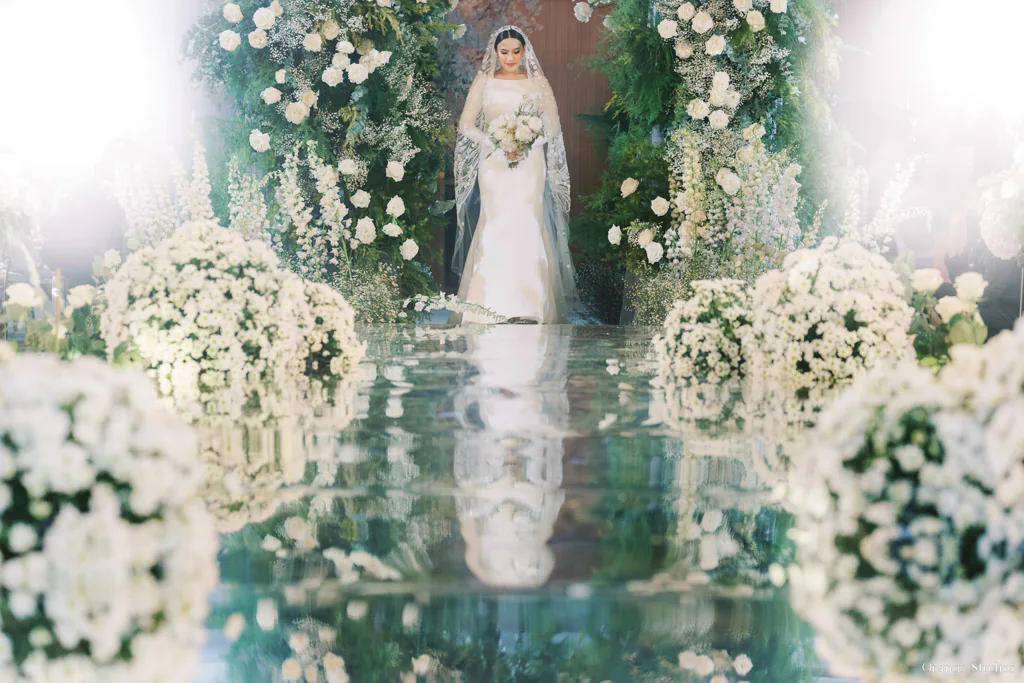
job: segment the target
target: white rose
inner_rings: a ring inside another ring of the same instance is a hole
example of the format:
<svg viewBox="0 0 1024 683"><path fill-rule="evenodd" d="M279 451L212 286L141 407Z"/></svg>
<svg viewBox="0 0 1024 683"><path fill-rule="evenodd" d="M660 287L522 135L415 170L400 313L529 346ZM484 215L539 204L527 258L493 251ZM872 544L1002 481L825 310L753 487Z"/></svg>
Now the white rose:
<svg viewBox="0 0 1024 683"><path fill-rule="evenodd" d="M677 36L678 24L676 21L669 19L665 19L657 25L658 31L662 38L667 39Z"/></svg>
<svg viewBox="0 0 1024 683"><path fill-rule="evenodd" d="M670 202L666 199L660 196L651 202L651 207L653 212L660 217L664 216L670 210Z"/></svg>
<svg viewBox="0 0 1024 683"><path fill-rule="evenodd" d="M241 43L241 38L239 34L231 30L226 30L219 34L220 46L225 50L230 52L233 51L239 47Z"/></svg>
<svg viewBox="0 0 1024 683"><path fill-rule="evenodd" d="M618 225L613 225L608 232L608 240L610 244L615 245L619 245L621 242L622 234L621 229Z"/></svg>
<svg viewBox="0 0 1024 683"><path fill-rule="evenodd" d="M18 283L9 286L7 289L7 304L21 306L27 308L32 308L43 305L45 298L42 292L38 289L27 283Z"/></svg>
<svg viewBox="0 0 1024 683"><path fill-rule="evenodd" d="M747 13L753 9L752 0L733 0L734 6L738 12L743 13Z"/></svg>
<svg viewBox="0 0 1024 683"><path fill-rule="evenodd" d="M275 81L279 84L283 84L286 82L287 74L286 69L281 69L276 72L275 77Z"/></svg>
<svg viewBox="0 0 1024 683"><path fill-rule="evenodd" d="M96 288L90 285L82 285L71 288L68 292L67 299L67 303L70 308L75 309L85 306L91 305L95 299L97 291Z"/></svg>
<svg viewBox="0 0 1024 683"><path fill-rule="evenodd" d="M342 70L347 70L351 62L349 55L342 53L336 53L332 59L332 66Z"/></svg>
<svg viewBox="0 0 1024 683"><path fill-rule="evenodd" d="M268 42L266 32L260 28L248 34L248 41L251 47L255 49L262 49L266 47Z"/></svg>
<svg viewBox="0 0 1024 683"><path fill-rule="evenodd" d="M270 9L275 17L279 18L284 15L284 10L279 1L280 0L273 0L270 5Z"/></svg>
<svg viewBox="0 0 1024 683"><path fill-rule="evenodd" d="M519 141L525 143L533 137L533 133L529 126L525 126L521 125L516 128L515 133L515 138Z"/></svg>
<svg viewBox="0 0 1024 683"><path fill-rule="evenodd" d="M724 107L727 99L727 91L724 89L713 89L709 97L709 104L716 107Z"/></svg>
<svg viewBox="0 0 1024 683"><path fill-rule="evenodd" d="M717 110L710 115L709 120L712 129L720 130L726 128L730 121L729 117L723 110Z"/></svg>
<svg viewBox="0 0 1024 683"><path fill-rule="evenodd" d="M345 70L334 66L330 66L322 75L322 81L329 87L335 87L343 81L345 76Z"/></svg>
<svg viewBox="0 0 1024 683"><path fill-rule="evenodd" d="M302 102L294 102L287 106L285 114L287 120L295 125L299 125L303 123L309 115L310 111L309 107Z"/></svg>
<svg viewBox="0 0 1024 683"><path fill-rule="evenodd" d="M255 25L260 29L264 30L268 30L273 27L276 21L276 16L272 9L268 8L263 8L256 10L253 17Z"/></svg>
<svg viewBox="0 0 1024 683"><path fill-rule="evenodd" d="M953 296L947 296L939 300L936 306L936 311L944 323L950 323L952 318L958 314L970 312L970 307L968 303L961 299Z"/></svg>
<svg viewBox="0 0 1024 683"><path fill-rule="evenodd" d="M691 25L692 29L699 34L704 34L712 30L715 24L710 14L705 11L699 11L693 18Z"/></svg>
<svg viewBox="0 0 1024 683"><path fill-rule="evenodd" d="M123 262L120 254L116 249L110 249L103 254L103 264L104 268L110 270L115 268Z"/></svg>
<svg viewBox="0 0 1024 683"><path fill-rule="evenodd" d="M710 56L716 56L722 54L727 46L727 41L723 36L719 35L712 36L706 43L705 46L706 53Z"/></svg>
<svg viewBox="0 0 1024 683"><path fill-rule="evenodd" d="M540 133L543 129L543 122L541 118L535 116L529 118L528 125L534 133Z"/></svg>
<svg viewBox="0 0 1024 683"><path fill-rule="evenodd" d="M694 5L689 2L685 2L680 5L677 11L678 18L683 21L690 21L695 16L696 12Z"/></svg>
<svg viewBox="0 0 1024 683"><path fill-rule="evenodd" d="M269 134L261 132L260 130L256 129L251 132L249 140L250 144L254 151L261 153L268 151L270 148L270 138Z"/></svg>
<svg viewBox="0 0 1024 683"><path fill-rule="evenodd" d="M273 87L269 87L262 91L260 96L266 104L271 105L280 102L282 95L281 91Z"/></svg>
<svg viewBox="0 0 1024 683"><path fill-rule="evenodd" d="M767 133L762 124L754 124L749 126L743 130L743 138L746 140L750 140L759 139Z"/></svg>
<svg viewBox="0 0 1024 683"><path fill-rule="evenodd" d="M405 169L403 165L395 160L388 163L386 170L386 176L391 179L397 182L401 182L403 180L405 173Z"/></svg>
<svg viewBox="0 0 1024 683"><path fill-rule="evenodd" d="M651 229L647 228L638 233L637 238L637 245L642 248L644 248L653 241L653 233Z"/></svg>
<svg viewBox="0 0 1024 683"><path fill-rule="evenodd" d="M645 248L649 264L654 264L660 261L664 254L664 248L659 242L650 242Z"/></svg>
<svg viewBox="0 0 1024 683"><path fill-rule="evenodd" d="M593 8L586 2L577 2L574 7L574 12L578 21L585 23L589 21L593 13Z"/></svg>
<svg viewBox="0 0 1024 683"><path fill-rule="evenodd" d="M684 42L678 42L675 51L677 57L681 59L688 59L693 56L694 51L692 46L688 43Z"/></svg>
<svg viewBox="0 0 1024 683"><path fill-rule="evenodd" d="M363 190L359 190L352 195L351 200L352 204L358 208L366 208L369 206L371 199L369 193Z"/></svg>
<svg viewBox="0 0 1024 683"><path fill-rule="evenodd" d="M355 237L364 244L370 244L376 239L376 228L372 219L365 217L356 222Z"/></svg>
<svg viewBox="0 0 1024 683"><path fill-rule="evenodd" d="M726 106L732 109L736 108L740 105L741 101L741 97L738 91L733 89L729 89L726 93Z"/></svg>
<svg viewBox="0 0 1024 683"><path fill-rule="evenodd" d="M731 81L727 72L719 71L714 74L712 81L712 88L715 89L726 90L729 86Z"/></svg>
<svg viewBox="0 0 1024 683"><path fill-rule="evenodd" d="M411 239L407 239L400 247L400 252L404 260L411 260L416 257L419 251L419 247L415 241Z"/></svg>
<svg viewBox="0 0 1024 683"><path fill-rule="evenodd" d="M738 161L745 165L749 165L753 164L756 158L756 150L751 144L740 149L737 154Z"/></svg>
<svg viewBox="0 0 1024 683"><path fill-rule="evenodd" d="M765 28L765 19L762 13L756 10L748 13L746 17L746 20L753 32L759 32Z"/></svg>
<svg viewBox="0 0 1024 683"><path fill-rule="evenodd" d="M786 13L788 6L788 0L770 0L770 8L772 12L777 13Z"/></svg>
<svg viewBox="0 0 1024 683"><path fill-rule="evenodd" d="M369 71L367 67L358 63L350 64L347 70L348 72L349 78L353 83L360 84L366 81L369 75Z"/></svg>
<svg viewBox="0 0 1024 683"><path fill-rule="evenodd" d="M309 52L318 53L322 50L323 44L323 37L318 33L311 33L306 35L303 41L303 48Z"/></svg>
<svg viewBox="0 0 1024 683"><path fill-rule="evenodd" d="M954 285L958 298L969 303L975 303L981 300L988 285L980 273L974 272L969 272L959 275L955 280Z"/></svg>
<svg viewBox="0 0 1024 683"><path fill-rule="evenodd" d="M350 41L344 40L339 43L336 50L340 53L350 55L355 52L355 47Z"/></svg>
<svg viewBox="0 0 1024 683"><path fill-rule="evenodd" d="M331 19L324 24L321 29L321 32L325 39L329 41L337 38L340 34L341 29L339 25L335 20Z"/></svg>
<svg viewBox="0 0 1024 683"><path fill-rule="evenodd" d="M390 237L396 237L400 236L403 232L401 227L394 223L387 223L383 228L384 234Z"/></svg>
<svg viewBox="0 0 1024 683"><path fill-rule="evenodd" d="M357 162L349 158L345 158L339 164L339 171L344 175L353 175L357 173L359 169Z"/></svg>
<svg viewBox="0 0 1024 683"><path fill-rule="evenodd" d="M626 198L637 191L639 184L638 180L630 177L623 181L620 189L622 198Z"/></svg>
<svg viewBox="0 0 1024 683"><path fill-rule="evenodd" d="M913 274L911 280L912 287L915 291L927 294L935 292L943 283L943 278L940 272L936 269L930 268L916 270Z"/></svg>
<svg viewBox="0 0 1024 683"><path fill-rule="evenodd" d="M740 676L744 676L752 670L753 666L751 659L746 654L741 654L734 660L733 665L734 669Z"/></svg>
<svg viewBox="0 0 1024 683"><path fill-rule="evenodd" d="M226 20L231 23L240 23L244 18L241 8L236 3L227 3L223 9L223 15Z"/></svg>
<svg viewBox="0 0 1024 683"><path fill-rule="evenodd" d="M316 106L318 102L318 94L310 89L306 89L300 94L300 99L307 107L312 108Z"/></svg>
<svg viewBox="0 0 1024 683"><path fill-rule="evenodd" d="M695 119L703 120L710 114L710 107L708 103L702 100L696 99L689 103L687 110L689 116Z"/></svg>
<svg viewBox="0 0 1024 683"><path fill-rule="evenodd" d="M739 190L742 184L740 178L729 168L724 167L718 170L716 177L716 182L729 196L735 196Z"/></svg>
<svg viewBox="0 0 1024 683"><path fill-rule="evenodd" d="M401 197L395 195L389 202L386 208L386 213L396 218L401 217L405 212L406 208L404 202Z"/></svg>

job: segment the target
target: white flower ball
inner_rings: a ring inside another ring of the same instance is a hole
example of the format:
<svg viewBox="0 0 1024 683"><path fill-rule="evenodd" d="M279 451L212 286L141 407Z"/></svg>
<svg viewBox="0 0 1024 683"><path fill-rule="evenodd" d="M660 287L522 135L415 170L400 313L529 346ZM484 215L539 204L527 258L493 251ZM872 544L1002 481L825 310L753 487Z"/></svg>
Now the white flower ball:
<svg viewBox="0 0 1024 683"><path fill-rule="evenodd" d="M622 233L621 228L617 225L613 225L609 230L607 235L609 243L613 245L620 245L622 237Z"/></svg>
<svg viewBox="0 0 1024 683"><path fill-rule="evenodd" d="M351 63L347 69L350 81L358 85L366 81L369 75L369 69L361 63Z"/></svg>
<svg viewBox="0 0 1024 683"><path fill-rule="evenodd" d="M294 102L287 106L285 114L287 120L296 125L302 124L308 117L310 113L310 109L304 102Z"/></svg>
<svg viewBox="0 0 1024 683"><path fill-rule="evenodd" d="M659 33L662 38L667 39L675 37L678 31L678 24L676 21L669 19L664 19L659 24L657 28Z"/></svg>
<svg viewBox="0 0 1024 683"><path fill-rule="evenodd" d="M711 128L718 130L726 128L730 121L729 117L723 110L717 110L709 116L709 121Z"/></svg>
<svg viewBox="0 0 1024 683"><path fill-rule="evenodd" d="M400 252L403 259L408 261L414 259L419 252L419 248L416 242L412 239L408 239L400 246Z"/></svg>
<svg viewBox="0 0 1024 683"><path fill-rule="evenodd" d="M693 18L691 25L692 29L699 34L704 34L712 30L715 25L711 15L705 11L699 11Z"/></svg>
<svg viewBox="0 0 1024 683"><path fill-rule="evenodd" d="M396 161L390 161L387 166L386 171L386 177L387 177L397 182L401 182L405 175L405 167L400 163Z"/></svg>
<svg viewBox="0 0 1024 683"><path fill-rule="evenodd" d="M748 13L746 17L747 22L753 32L759 32L765 29L766 25L764 15L760 12L755 10Z"/></svg>
<svg viewBox="0 0 1024 683"><path fill-rule="evenodd" d="M657 216L661 217L667 214L671 206L668 200L660 196L651 202L651 209Z"/></svg>
<svg viewBox="0 0 1024 683"><path fill-rule="evenodd" d="M689 21L693 19L696 13L696 10L693 4L689 2L684 2L678 7L677 14L678 18L682 21Z"/></svg>
<svg viewBox="0 0 1024 683"><path fill-rule="evenodd" d="M593 13L593 9L586 1L576 2L574 9L574 14L578 21L585 23L588 23Z"/></svg>
<svg viewBox="0 0 1024 683"><path fill-rule="evenodd" d="M631 177L624 180L621 186L620 190L622 198L625 198L636 192L639 186L639 181Z"/></svg>
<svg viewBox="0 0 1024 683"><path fill-rule="evenodd" d="M394 218L398 218L404 215L406 207L401 197L395 195L389 202L386 208L386 213Z"/></svg>
<svg viewBox="0 0 1024 683"><path fill-rule="evenodd" d="M358 208L366 209L369 205L371 200L370 194L364 190L359 190L352 195L351 200L352 204Z"/></svg>
<svg viewBox="0 0 1024 683"><path fill-rule="evenodd" d="M310 33L305 36L302 44L305 50L314 53L318 53L322 50L323 44L323 37L318 33Z"/></svg>
<svg viewBox="0 0 1024 683"><path fill-rule="evenodd" d="M222 49L231 52L237 49L241 43L241 38L239 34L231 30L226 30L219 34L219 42Z"/></svg>
<svg viewBox="0 0 1024 683"><path fill-rule="evenodd" d="M270 148L270 135L257 129L252 131L249 140L250 144L254 151L261 153L268 151Z"/></svg>
<svg viewBox="0 0 1024 683"><path fill-rule="evenodd" d="M260 8L255 11L253 18L257 28L263 30L268 30L274 26L277 16L271 8Z"/></svg>
<svg viewBox="0 0 1024 683"><path fill-rule="evenodd" d="M231 23L240 23L244 18L241 8L236 3L226 3L223 9L223 15L226 20Z"/></svg>
<svg viewBox="0 0 1024 683"><path fill-rule="evenodd" d="M248 34L248 41L251 47L255 49L262 49L266 47L268 43L267 33L262 29L258 29Z"/></svg>
<svg viewBox="0 0 1024 683"><path fill-rule="evenodd" d="M273 87L269 87L261 92L260 97L267 105L272 105L281 101L282 97L281 91Z"/></svg>

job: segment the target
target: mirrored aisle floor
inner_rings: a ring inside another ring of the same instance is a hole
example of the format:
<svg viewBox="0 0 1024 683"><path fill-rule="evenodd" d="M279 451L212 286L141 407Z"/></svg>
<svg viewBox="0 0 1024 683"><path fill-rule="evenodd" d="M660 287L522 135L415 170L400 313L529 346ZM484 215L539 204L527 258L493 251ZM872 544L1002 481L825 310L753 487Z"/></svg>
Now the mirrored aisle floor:
<svg viewBox="0 0 1024 683"><path fill-rule="evenodd" d="M250 439L225 468L216 512L222 529L221 586L214 595L208 642L196 683L343 680L342 667L352 681L711 681L796 683L819 679L825 671L814 655L812 633L769 579L791 556L788 515L771 504L773 483L763 444L734 435L687 439L661 423L665 410L650 382L654 373L650 328L588 326L499 326L472 330L435 326L362 329L369 348L360 383L337 412L342 432L321 428L297 438Z"/></svg>

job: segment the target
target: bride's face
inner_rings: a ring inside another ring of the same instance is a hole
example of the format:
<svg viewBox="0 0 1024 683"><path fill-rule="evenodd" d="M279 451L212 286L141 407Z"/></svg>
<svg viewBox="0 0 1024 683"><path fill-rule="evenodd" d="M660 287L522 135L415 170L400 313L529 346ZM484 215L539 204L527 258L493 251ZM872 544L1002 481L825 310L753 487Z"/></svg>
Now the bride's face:
<svg viewBox="0 0 1024 683"><path fill-rule="evenodd" d="M514 38L507 38L499 43L496 49L499 63L503 73L514 73L518 72L524 56L523 44L518 40Z"/></svg>

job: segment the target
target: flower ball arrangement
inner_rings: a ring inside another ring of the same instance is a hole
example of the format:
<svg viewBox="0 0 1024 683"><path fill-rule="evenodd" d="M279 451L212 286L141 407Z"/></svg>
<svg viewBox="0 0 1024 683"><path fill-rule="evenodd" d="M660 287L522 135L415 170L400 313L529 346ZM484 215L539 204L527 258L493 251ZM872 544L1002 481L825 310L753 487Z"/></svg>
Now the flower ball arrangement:
<svg viewBox="0 0 1024 683"><path fill-rule="evenodd" d="M904 287L895 269L883 258L856 243L827 238L818 248L798 250L785 258L782 270L769 272L759 277L754 290L747 350L748 376L756 377L770 390L782 396L813 400L827 394L881 363L914 357L914 346L908 333L914 312L906 302Z"/></svg>
<svg viewBox="0 0 1024 683"><path fill-rule="evenodd" d="M23 356L0 367L0 680L11 682L68 681L87 683L184 683L191 678L203 640L208 594L217 584L217 537L202 502L195 495L203 474L189 426L164 409L145 374L116 369L91 357L68 363L49 356Z"/></svg>
<svg viewBox="0 0 1024 683"><path fill-rule="evenodd" d="M818 650L837 674L870 680L934 680L922 665L982 661L986 653L1012 654L1020 644L1009 630L989 626L1004 623L1005 519L991 505L994 482L984 424L963 408L957 393L944 388L927 368L909 364L895 368L878 368L857 381L820 415L808 442L814 444L791 475L792 502L797 513L798 566L791 568L790 576L794 605L818 630Z"/></svg>

